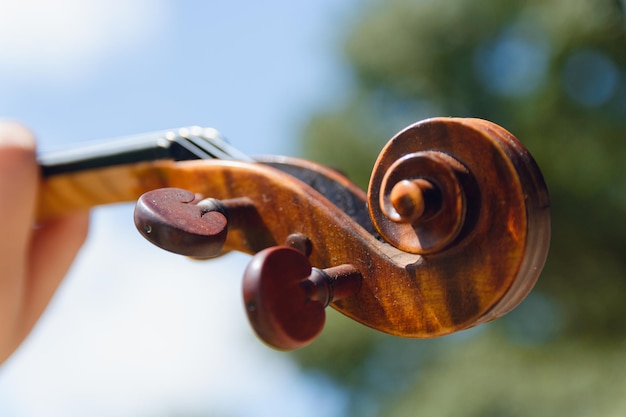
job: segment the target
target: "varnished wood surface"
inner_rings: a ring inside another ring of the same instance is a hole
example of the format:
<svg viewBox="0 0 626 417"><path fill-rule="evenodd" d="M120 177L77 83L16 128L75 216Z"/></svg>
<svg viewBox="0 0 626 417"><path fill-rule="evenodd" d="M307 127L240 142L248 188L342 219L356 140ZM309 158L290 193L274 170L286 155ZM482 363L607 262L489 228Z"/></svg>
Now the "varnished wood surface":
<svg viewBox="0 0 626 417"><path fill-rule="evenodd" d="M472 180L463 185L467 205L463 226L457 236L440 250L423 255L406 252L376 238L312 188L284 173L262 164L216 160L185 162L155 162L101 169L49 178L42 185L39 210L40 220L99 205L136 200L143 193L157 188L177 187L220 200L247 197L254 203L253 209L237 214L226 240L225 249L254 254L265 248L283 244L294 232L307 236L313 245L309 259L314 267L327 268L345 264L353 265L363 276L362 286L356 295L334 302L332 307L366 325L391 334L410 337L433 337L464 329L500 316L515 307L532 288L545 262L549 241L549 204L546 188L540 173L529 154L517 140L502 128L482 120L440 118L421 122L400 132L384 150L372 176L370 191L379 184L380 177L397 156L382 156L389 152L400 155L427 150L441 151L460 161L472 174ZM320 166L327 175L335 175L338 181L348 182L345 178ZM360 192L365 205L365 193Z"/></svg>

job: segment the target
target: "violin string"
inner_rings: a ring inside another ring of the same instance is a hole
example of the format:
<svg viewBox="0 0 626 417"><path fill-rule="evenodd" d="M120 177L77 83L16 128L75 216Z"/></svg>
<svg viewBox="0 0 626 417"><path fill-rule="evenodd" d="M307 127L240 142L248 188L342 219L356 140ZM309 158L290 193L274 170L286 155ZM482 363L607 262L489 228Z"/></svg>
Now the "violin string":
<svg viewBox="0 0 626 417"><path fill-rule="evenodd" d="M217 159L234 160L252 162L253 159L230 144L216 129L210 128L193 127L180 129L178 133L180 137L186 141L179 143L183 146L187 146L190 151L193 148L197 155L203 159Z"/></svg>
<svg viewBox="0 0 626 417"><path fill-rule="evenodd" d="M192 127L175 129L95 142L68 149L40 154L37 159L44 177L111 166L167 159L178 161L200 159L222 159L248 161L253 161L251 158L228 143L215 128Z"/></svg>

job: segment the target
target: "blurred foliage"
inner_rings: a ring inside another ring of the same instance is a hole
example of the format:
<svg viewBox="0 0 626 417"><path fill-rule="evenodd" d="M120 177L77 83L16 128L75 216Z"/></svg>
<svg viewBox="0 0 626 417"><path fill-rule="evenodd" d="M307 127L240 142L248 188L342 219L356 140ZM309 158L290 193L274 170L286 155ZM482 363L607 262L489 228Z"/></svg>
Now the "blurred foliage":
<svg viewBox="0 0 626 417"><path fill-rule="evenodd" d="M626 33L623 0L529 0L525 1L431 0L392 0L369 3L356 18L345 44L345 55L353 74L354 88L344 102L313 117L304 134L305 153L310 157L341 169L365 188L377 154L391 136L413 122L432 116L479 117L494 121L512 132L528 147L542 169L551 194L552 210L552 245L546 268L531 296L506 318L460 335L430 341L396 339L356 325L333 313L320 340L294 355L305 369L321 370L350 393L352 415L496 416L623 415L626 411L626 352L623 348L626 332L626 168Z"/></svg>

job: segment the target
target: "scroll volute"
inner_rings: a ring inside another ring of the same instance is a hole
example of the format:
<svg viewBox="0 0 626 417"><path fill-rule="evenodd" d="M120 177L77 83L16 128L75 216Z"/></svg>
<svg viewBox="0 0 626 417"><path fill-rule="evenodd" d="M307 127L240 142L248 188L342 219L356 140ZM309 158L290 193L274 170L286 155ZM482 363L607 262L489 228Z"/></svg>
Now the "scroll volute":
<svg viewBox="0 0 626 417"><path fill-rule="evenodd" d="M436 333L446 333L475 325L505 314L521 302L536 282L547 257L550 237L550 221L548 192L539 168L526 148L510 133L494 123L476 119L436 118L417 123L396 135L381 152L371 178L368 194L369 208L372 220L383 239L403 251L416 254L413 264L404 264L403 284L416 299L427 299L435 301L420 313L416 302L415 313L431 323L426 327Z"/></svg>

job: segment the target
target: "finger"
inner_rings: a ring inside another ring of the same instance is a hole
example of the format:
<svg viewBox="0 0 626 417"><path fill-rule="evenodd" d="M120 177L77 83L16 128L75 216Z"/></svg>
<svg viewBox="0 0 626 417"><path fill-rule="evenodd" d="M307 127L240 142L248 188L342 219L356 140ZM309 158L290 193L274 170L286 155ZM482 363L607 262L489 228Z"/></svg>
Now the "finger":
<svg viewBox="0 0 626 417"><path fill-rule="evenodd" d="M52 220L42 225L33 234L30 251L30 262L26 284L26 295L23 306L22 329L24 336L30 331L32 327L42 314L74 260L76 255L86 238L88 229L89 217L89 212L81 212Z"/></svg>
<svg viewBox="0 0 626 417"><path fill-rule="evenodd" d="M15 315L19 313L18 308L22 298L23 278L27 262L26 255L34 214L34 208L37 191L38 171L35 154L35 141L31 133L25 128L16 123L0 121L0 292L3 302L0 311L3 323L14 323Z"/></svg>

